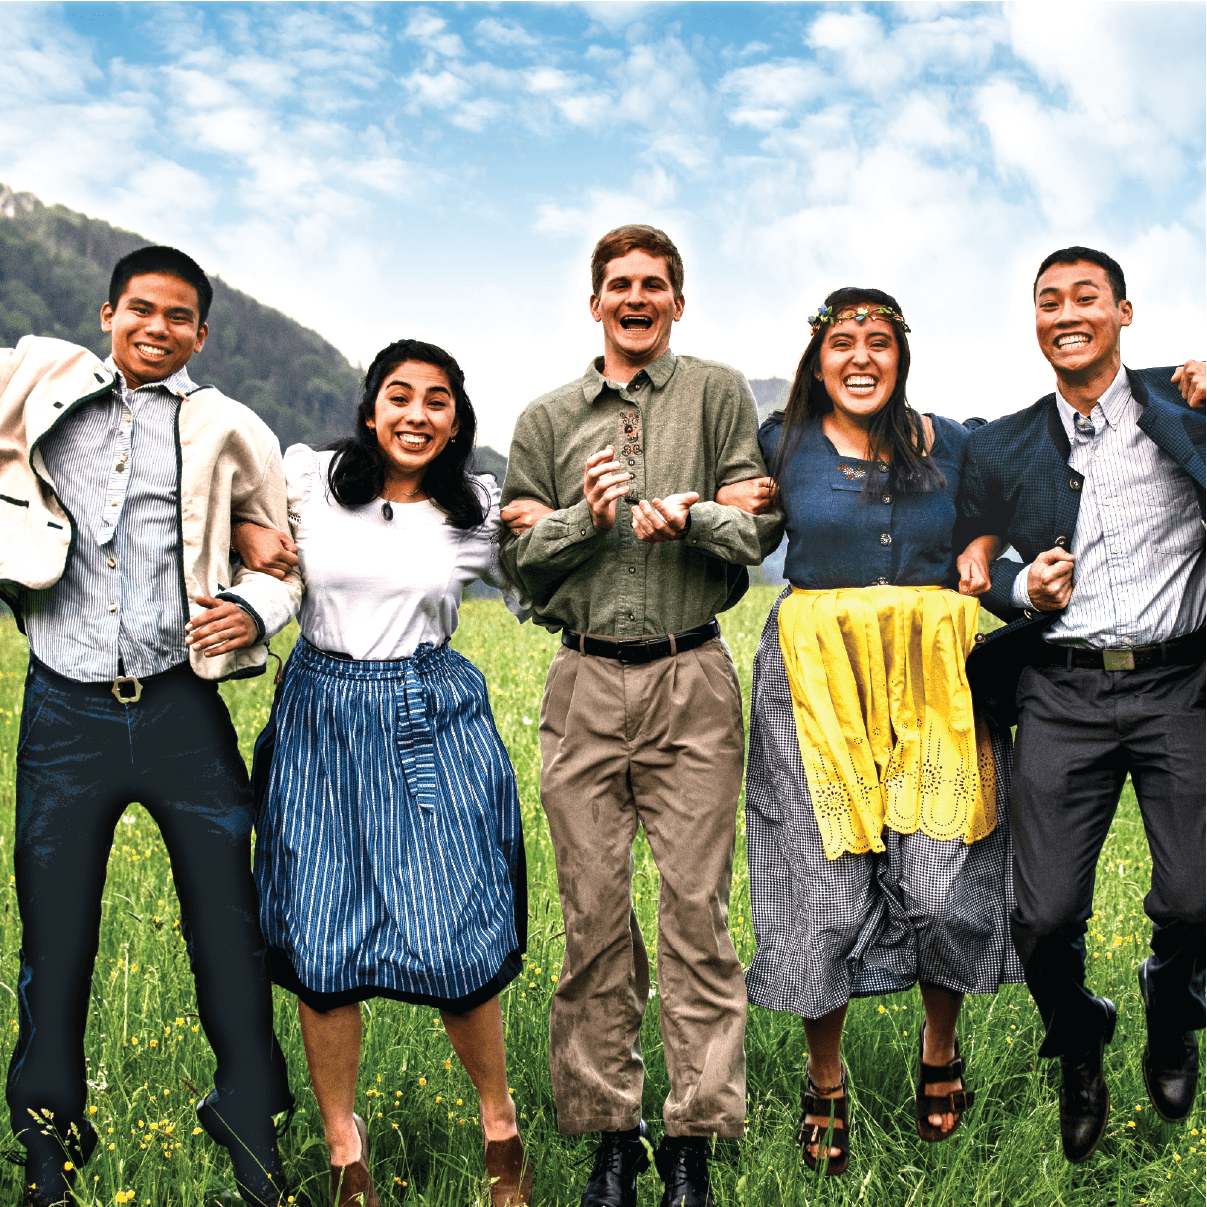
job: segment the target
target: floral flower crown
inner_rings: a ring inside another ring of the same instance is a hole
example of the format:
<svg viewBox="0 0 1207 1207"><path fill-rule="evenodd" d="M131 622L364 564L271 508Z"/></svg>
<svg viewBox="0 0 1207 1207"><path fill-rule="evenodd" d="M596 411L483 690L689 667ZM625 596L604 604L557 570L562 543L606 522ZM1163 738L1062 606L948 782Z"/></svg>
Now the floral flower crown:
<svg viewBox="0 0 1207 1207"><path fill-rule="evenodd" d="M832 324L850 319L862 324L870 318L882 318L897 323L903 332L909 333L910 329L900 313L888 307L863 305L855 307L850 306L834 308L822 304L815 314L808 317L812 333L816 334L824 324Z"/></svg>

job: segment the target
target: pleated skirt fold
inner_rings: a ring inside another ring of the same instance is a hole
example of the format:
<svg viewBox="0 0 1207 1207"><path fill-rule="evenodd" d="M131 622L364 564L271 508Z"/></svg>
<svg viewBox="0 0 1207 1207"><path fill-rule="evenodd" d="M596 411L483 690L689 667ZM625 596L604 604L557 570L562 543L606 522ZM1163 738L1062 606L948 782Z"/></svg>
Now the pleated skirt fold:
<svg viewBox="0 0 1207 1207"><path fill-rule="evenodd" d="M301 638L290 658L267 731L257 746L257 808L255 866L264 934L272 955L286 958L302 987L340 1001L382 995L434 1004L462 1001L485 986L497 988L517 975L526 938L523 839L514 771L492 718L483 674L451 648L422 646L413 658L386 662L344 660L321 652Z"/></svg>

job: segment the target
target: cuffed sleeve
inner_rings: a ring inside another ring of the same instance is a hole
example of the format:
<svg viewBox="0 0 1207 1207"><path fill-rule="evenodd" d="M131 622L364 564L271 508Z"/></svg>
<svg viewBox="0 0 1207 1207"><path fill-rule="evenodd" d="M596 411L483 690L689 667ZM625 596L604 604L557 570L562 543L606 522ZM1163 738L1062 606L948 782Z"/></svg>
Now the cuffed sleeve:
<svg viewBox="0 0 1207 1207"><path fill-rule="evenodd" d="M1031 563L1021 569L1015 577L1011 593L1011 601L1013 606L1019 609L1033 609L1034 607L1029 595L1027 584Z"/></svg>

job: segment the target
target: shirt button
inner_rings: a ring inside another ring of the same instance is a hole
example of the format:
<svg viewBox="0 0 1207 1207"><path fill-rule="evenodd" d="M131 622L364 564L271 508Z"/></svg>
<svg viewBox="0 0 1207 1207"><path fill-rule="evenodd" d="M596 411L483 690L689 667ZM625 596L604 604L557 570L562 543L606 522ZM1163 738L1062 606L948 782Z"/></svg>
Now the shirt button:
<svg viewBox="0 0 1207 1207"><path fill-rule="evenodd" d="M114 602L110 602L108 605L108 611L111 613L116 612L117 608L117 604Z"/></svg>
<svg viewBox="0 0 1207 1207"><path fill-rule="evenodd" d="M124 462L119 461L114 465L115 472L120 473L124 472L125 466Z"/></svg>
<svg viewBox="0 0 1207 1207"><path fill-rule="evenodd" d="M892 503L892 496L886 493L882 498L883 504L888 505Z"/></svg>
<svg viewBox="0 0 1207 1207"><path fill-rule="evenodd" d="M1081 481L1073 477L1069 483L1070 489L1076 491L1081 488Z"/></svg>
<svg viewBox="0 0 1207 1207"><path fill-rule="evenodd" d="M113 497L110 501L110 506L118 506L118 499Z"/></svg>
<svg viewBox="0 0 1207 1207"><path fill-rule="evenodd" d="M891 545L892 541L891 535L888 533L884 533L879 537L881 546L887 546Z"/></svg>
<svg viewBox="0 0 1207 1207"><path fill-rule="evenodd" d="M584 536L586 535L586 529L584 528L585 529L580 529L580 534Z"/></svg>
<svg viewBox="0 0 1207 1207"><path fill-rule="evenodd" d="M116 563L115 558L111 557L107 559L107 565L111 568L116 568Z"/></svg>
<svg viewBox="0 0 1207 1207"><path fill-rule="evenodd" d="M630 612L629 617L630 621L634 621L635 619L635 614L631 613Z"/></svg>
<svg viewBox="0 0 1207 1207"><path fill-rule="evenodd" d="M130 423L132 420L132 414L128 409L124 409L122 417L124 423Z"/></svg>
<svg viewBox="0 0 1207 1207"><path fill-rule="evenodd" d="M628 462L629 466L633 466L635 465L635 461L633 460L629 460Z"/></svg>
<svg viewBox="0 0 1207 1207"><path fill-rule="evenodd" d="M635 574L635 567L631 566L627 569L630 574Z"/></svg>

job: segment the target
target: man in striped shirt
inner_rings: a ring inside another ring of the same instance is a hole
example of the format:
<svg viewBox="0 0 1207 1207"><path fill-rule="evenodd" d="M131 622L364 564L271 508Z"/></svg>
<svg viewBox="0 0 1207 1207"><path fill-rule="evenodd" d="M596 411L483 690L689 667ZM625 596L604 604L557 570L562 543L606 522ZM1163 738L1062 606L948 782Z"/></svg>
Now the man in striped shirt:
<svg viewBox="0 0 1207 1207"><path fill-rule="evenodd" d="M1110 1107L1102 1070L1103 1050L1115 1030L1116 1007L1085 987L1086 921L1092 916L1095 867L1128 774L1132 779L1150 845L1154 870L1145 908L1153 923L1152 954L1138 969L1148 1028L1142 1068L1150 1098L1163 1119L1183 1119L1194 1104L1198 1062L1196 1031L1204 1027L1204 472L1203 365L1192 361L1178 370L1129 370L1121 362L1120 335L1134 317L1119 264L1101 252L1076 246L1050 254L1041 265L1034 286L1037 339L1057 377L1056 393L975 433L969 441L960 512L979 531L994 531L1015 546L1026 565L1000 558L991 569L987 603L1008 622L969 659L970 679L981 665L1023 664L1013 701L1019 711L1012 802L1016 900L1011 929L1047 1033L1038 1054L1062 1059L1061 1130L1065 1156L1074 1163L1088 1159L1103 1135Z"/></svg>
<svg viewBox="0 0 1207 1207"><path fill-rule="evenodd" d="M272 1028L272 1007L250 865L251 795L235 734L214 681L261 670L265 656L249 649L284 624L296 599L292 586L263 575L230 576L230 513L285 526L285 486L277 441L259 419L215 390L197 390L184 366L205 343L212 288L196 262L173 248L143 248L117 263L101 318L113 352L106 362L62 341L30 337L0 355L0 578L31 646L17 759L15 856L16 888L23 926L19 999L20 1031L6 1086L12 1126L26 1150L24 1204L61 1204L98 1138L86 1115L84 1036L107 865L115 824L129 803L141 801L165 836L196 983L200 1017L217 1059L214 1091L197 1106L200 1123L230 1151L244 1201L269 1207L285 1201L271 1115L291 1105L286 1067Z"/></svg>

